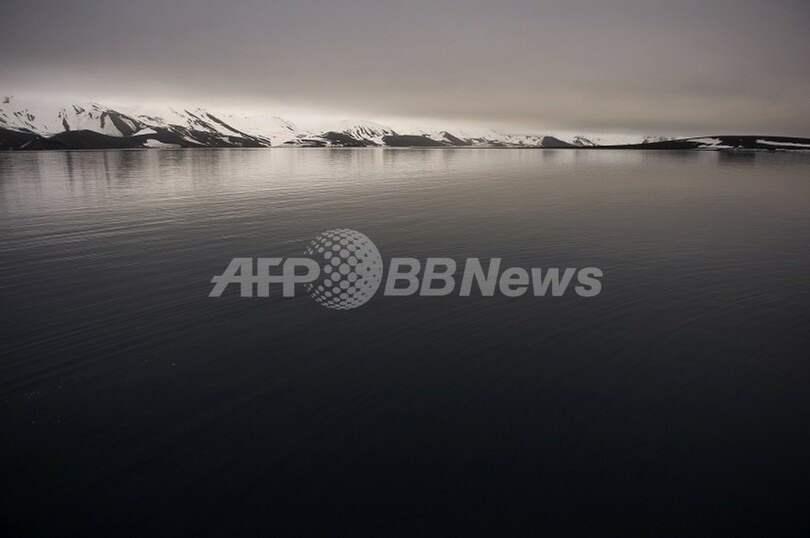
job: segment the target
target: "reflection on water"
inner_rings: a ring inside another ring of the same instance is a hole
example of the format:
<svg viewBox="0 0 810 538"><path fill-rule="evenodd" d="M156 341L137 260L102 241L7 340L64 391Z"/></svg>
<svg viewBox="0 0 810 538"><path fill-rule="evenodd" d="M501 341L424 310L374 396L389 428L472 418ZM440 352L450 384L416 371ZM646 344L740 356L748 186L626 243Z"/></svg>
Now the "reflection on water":
<svg viewBox="0 0 810 538"><path fill-rule="evenodd" d="M788 482L805 460L800 439L810 415L808 348L810 245L810 156L798 154L542 150L280 150L0 152L0 279L3 347L0 377L5 461L17 461L8 487L20 493L11 523L62 532L84 530L90 522L105 533L123 522L144 533L178 525L224 534L264 528L254 514L272 513L275 523L379 531L378 521L422 519L446 530L553 530L559 520L578 529L602 528L642 512L658 522L731 510L783 509L798 501ZM503 257L505 266L602 268L603 293L595 298L376 297L354 312L330 312L304 295L293 300L209 298L210 280L234 257L299 256L312 236L340 226L368 234L386 259L395 256ZM170 508L159 526L134 516Z"/></svg>

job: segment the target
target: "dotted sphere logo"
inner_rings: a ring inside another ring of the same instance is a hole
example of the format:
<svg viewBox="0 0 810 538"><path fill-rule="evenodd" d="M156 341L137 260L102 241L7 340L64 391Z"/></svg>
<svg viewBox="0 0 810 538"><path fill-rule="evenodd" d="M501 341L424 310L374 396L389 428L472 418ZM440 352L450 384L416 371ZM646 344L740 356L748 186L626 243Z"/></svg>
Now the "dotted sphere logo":
<svg viewBox="0 0 810 538"><path fill-rule="evenodd" d="M305 286L306 291L320 304L329 308L343 310L355 308L367 302L379 288L382 279L383 265L381 255L376 247L368 237L361 233L350 229L335 229L322 232L308 246L305 253L322 267L319 278Z"/></svg>

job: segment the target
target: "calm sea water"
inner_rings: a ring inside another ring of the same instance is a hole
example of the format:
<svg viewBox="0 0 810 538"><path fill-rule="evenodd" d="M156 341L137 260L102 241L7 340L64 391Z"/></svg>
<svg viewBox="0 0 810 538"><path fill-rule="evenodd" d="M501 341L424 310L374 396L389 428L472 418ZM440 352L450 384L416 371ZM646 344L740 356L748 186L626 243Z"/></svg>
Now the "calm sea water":
<svg viewBox="0 0 810 538"><path fill-rule="evenodd" d="M718 530L730 523L784 525L796 523L807 503L810 402L810 155L541 150L307 150L303 149L0 153L0 311L2 315L0 389L3 483L2 526L38 534L136 534L405 535L562 535L644 531L656 535ZM338 226L360 230L373 240L384 256L502 257L505 267L600 267L605 274L598 297L376 297L355 311L328 311L303 293L294 299L208 298L211 277L222 272L232 257L301 256L309 239Z"/></svg>

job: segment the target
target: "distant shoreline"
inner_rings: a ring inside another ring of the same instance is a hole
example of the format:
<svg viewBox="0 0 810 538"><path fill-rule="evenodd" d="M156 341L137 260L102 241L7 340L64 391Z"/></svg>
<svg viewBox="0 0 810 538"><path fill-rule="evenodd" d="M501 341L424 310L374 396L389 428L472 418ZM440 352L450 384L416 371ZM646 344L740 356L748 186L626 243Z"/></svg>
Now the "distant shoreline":
<svg viewBox="0 0 810 538"><path fill-rule="evenodd" d="M330 138L331 133L326 133L318 138L301 138L298 143L286 143L278 145L263 144L256 140L237 137L210 139L208 145L180 138L168 131L132 136L112 136L88 130L68 131L51 136L44 136L29 132L0 129L0 150L16 151L148 149L365 149L569 149L596 150L686 150L742 152L810 152L810 138L805 138L759 135L720 135L621 145L577 145L566 143L552 137L553 143L546 145L509 144L499 143L442 143L422 135L397 135L382 137L381 144L356 139L344 134Z"/></svg>

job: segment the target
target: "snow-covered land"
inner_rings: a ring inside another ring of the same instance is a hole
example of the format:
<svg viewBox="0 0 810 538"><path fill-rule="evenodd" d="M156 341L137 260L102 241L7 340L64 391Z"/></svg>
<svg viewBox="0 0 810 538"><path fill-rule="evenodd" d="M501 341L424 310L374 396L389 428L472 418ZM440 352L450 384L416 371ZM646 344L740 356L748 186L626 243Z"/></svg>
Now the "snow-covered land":
<svg viewBox="0 0 810 538"><path fill-rule="evenodd" d="M270 115L248 115L197 107L144 105L112 107L93 102L60 103L7 96L0 98L0 149L130 148L247 147L368 147L382 146L405 147L449 147L582 148L631 144L660 149L736 149L801 150L810 148L808 140L773 137L709 137L673 140L668 138L620 135L589 135L569 133L552 135L502 133L491 129L412 124L406 127L395 128L370 121L357 119L323 123L304 129L285 119Z"/></svg>

